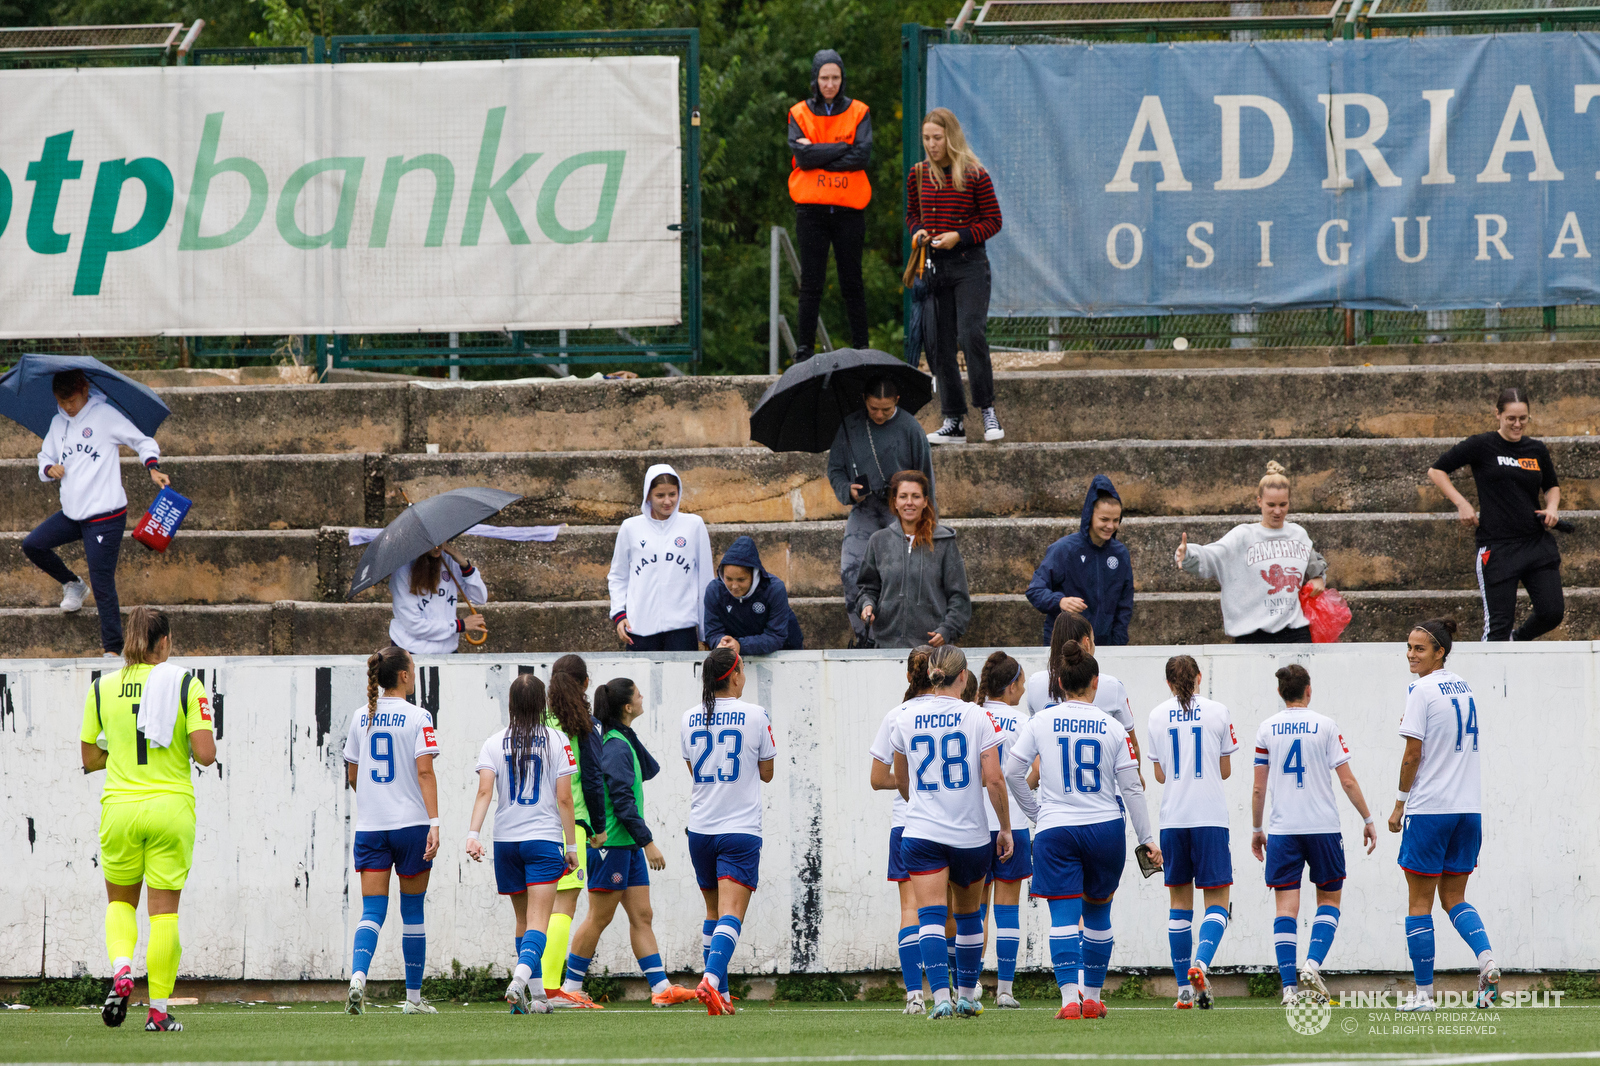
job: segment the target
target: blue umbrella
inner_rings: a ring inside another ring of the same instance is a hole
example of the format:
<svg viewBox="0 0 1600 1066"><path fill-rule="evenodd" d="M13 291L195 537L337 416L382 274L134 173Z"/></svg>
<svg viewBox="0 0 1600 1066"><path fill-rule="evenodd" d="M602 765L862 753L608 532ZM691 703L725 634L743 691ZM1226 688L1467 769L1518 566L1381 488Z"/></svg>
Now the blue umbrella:
<svg viewBox="0 0 1600 1066"><path fill-rule="evenodd" d="M42 438L48 434L50 424L59 409L52 391L52 376L63 371L81 370L95 387L143 433L153 435L171 411L152 389L114 370L92 357L29 353L21 356L17 365L0 377L0 414L12 419Z"/></svg>

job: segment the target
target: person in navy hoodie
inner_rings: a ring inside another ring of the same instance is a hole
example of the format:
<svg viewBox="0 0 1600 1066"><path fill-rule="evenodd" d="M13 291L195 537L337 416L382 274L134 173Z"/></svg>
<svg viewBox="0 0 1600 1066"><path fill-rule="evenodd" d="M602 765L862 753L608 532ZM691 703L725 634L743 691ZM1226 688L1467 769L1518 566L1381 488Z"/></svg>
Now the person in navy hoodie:
<svg viewBox="0 0 1600 1066"><path fill-rule="evenodd" d="M1056 618L1063 610L1083 615L1093 626L1096 645L1126 646L1134 596L1129 551L1116 537L1122 517L1122 503L1110 479L1101 473L1092 479L1083 506L1079 531L1051 544L1025 592L1030 603L1045 615L1042 644L1048 645Z"/></svg>
<svg viewBox="0 0 1600 1066"><path fill-rule="evenodd" d="M704 595L707 647L728 647L744 656L763 655L779 650L800 650L803 646L803 636L799 622L789 606L785 584L763 568L755 542L748 536L740 536L730 545L717 569L718 580L708 583Z"/></svg>

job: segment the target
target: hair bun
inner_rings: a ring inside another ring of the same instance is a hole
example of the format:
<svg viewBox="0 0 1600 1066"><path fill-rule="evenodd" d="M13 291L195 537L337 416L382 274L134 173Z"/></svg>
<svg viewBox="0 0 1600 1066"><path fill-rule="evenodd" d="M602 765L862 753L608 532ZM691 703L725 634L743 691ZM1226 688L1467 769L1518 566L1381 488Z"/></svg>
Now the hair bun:
<svg viewBox="0 0 1600 1066"><path fill-rule="evenodd" d="M1268 475L1277 475L1284 476L1288 474L1288 469L1276 460L1270 460L1265 468Z"/></svg>
<svg viewBox="0 0 1600 1066"><path fill-rule="evenodd" d="M1437 621L1450 635L1454 639L1458 630L1458 623L1453 619L1441 619Z"/></svg>

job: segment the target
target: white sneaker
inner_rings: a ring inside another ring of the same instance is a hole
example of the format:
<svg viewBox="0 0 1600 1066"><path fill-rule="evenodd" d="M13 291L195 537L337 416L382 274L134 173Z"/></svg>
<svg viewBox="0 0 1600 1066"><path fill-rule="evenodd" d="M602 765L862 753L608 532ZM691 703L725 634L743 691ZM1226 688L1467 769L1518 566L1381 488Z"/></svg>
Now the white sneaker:
<svg viewBox="0 0 1600 1066"><path fill-rule="evenodd" d="M1297 986L1284 986L1281 998L1281 1005L1287 1007L1294 1003L1299 993Z"/></svg>
<svg viewBox="0 0 1600 1066"><path fill-rule="evenodd" d="M80 578L63 585L63 597L60 604L60 608L63 612L72 613L81 609L89 590L86 584Z"/></svg>
<svg viewBox="0 0 1600 1066"><path fill-rule="evenodd" d="M1480 968L1476 1003L1479 1008L1484 1009L1497 1005L1499 1001L1499 984L1501 980L1501 971L1492 958L1488 958Z"/></svg>
<svg viewBox="0 0 1600 1066"><path fill-rule="evenodd" d="M437 1010L425 999L414 1002L407 998L402 1004L402 1013L410 1015L415 1014L438 1014Z"/></svg>
<svg viewBox="0 0 1600 1066"><path fill-rule="evenodd" d="M1414 993L1407 1004L1398 1008L1398 1012L1432 1012L1437 1008L1433 996L1418 993Z"/></svg>
<svg viewBox="0 0 1600 1066"><path fill-rule="evenodd" d="M1299 971L1300 983L1326 1000L1330 1000L1331 996L1318 966L1308 961Z"/></svg>
<svg viewBox="0 0 1600 1066"><path fill-rule="evenodd" d="M917 1015L925 1013L924 992L920 989L906 993L905 1005L903 1013L907 1015Z"/></svg>
<svg viewBox="0 0 1600 1066"><path fill-rule="evenodd" d="M1020 1003L1009 993L1000 993L996 995L995 1004L996 1009L1020 1009Z"/></svg>
<svg viewBox="0 0 1600 1066"><path fill-rule="evenodd" d="M1001 427L993 407L986 407L981 410L982 417L985 429L984 438L985 442L996 442L1004 439L1005 433Z"/></svg>
<svg viewBox="0 0 1600 1066"><path fill-rule="evenodd" d="M966 443L966 436L963 419L959 418L946 417L939 430L927 436L930 445L957 444Z"/></svg>
<svg viewBox="0 0 1600 1066"><path fill-rule="evenodd" d="M548 999L541 986L537 990L537 994L534 994L534 986L528 986L526 1004L528 1012L534 1014L548 1014L553 1012L553 1006Z"/></svg>
<svg viewBox="0 0 1600 1066"><path fill-rule="evenodd" d="M353 1015L359 1015L363 1013L364 1007L364 983L353 978L350 983L347 996L346 1013Z"/></svg>

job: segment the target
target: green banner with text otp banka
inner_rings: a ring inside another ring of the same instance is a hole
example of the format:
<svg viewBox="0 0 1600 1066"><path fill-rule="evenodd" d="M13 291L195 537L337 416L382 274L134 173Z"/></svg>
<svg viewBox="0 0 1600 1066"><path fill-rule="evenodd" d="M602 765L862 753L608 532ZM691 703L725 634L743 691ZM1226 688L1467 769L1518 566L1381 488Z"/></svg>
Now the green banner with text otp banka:
<svg viewBox="0 0 1600 1066"><path fill-rule="evenodd" d="M650 56L451 63L51 70L0 72L0 337L160 334L203 335L573 329L676 324L681 318L681 163L677 58Z"/></svg>

